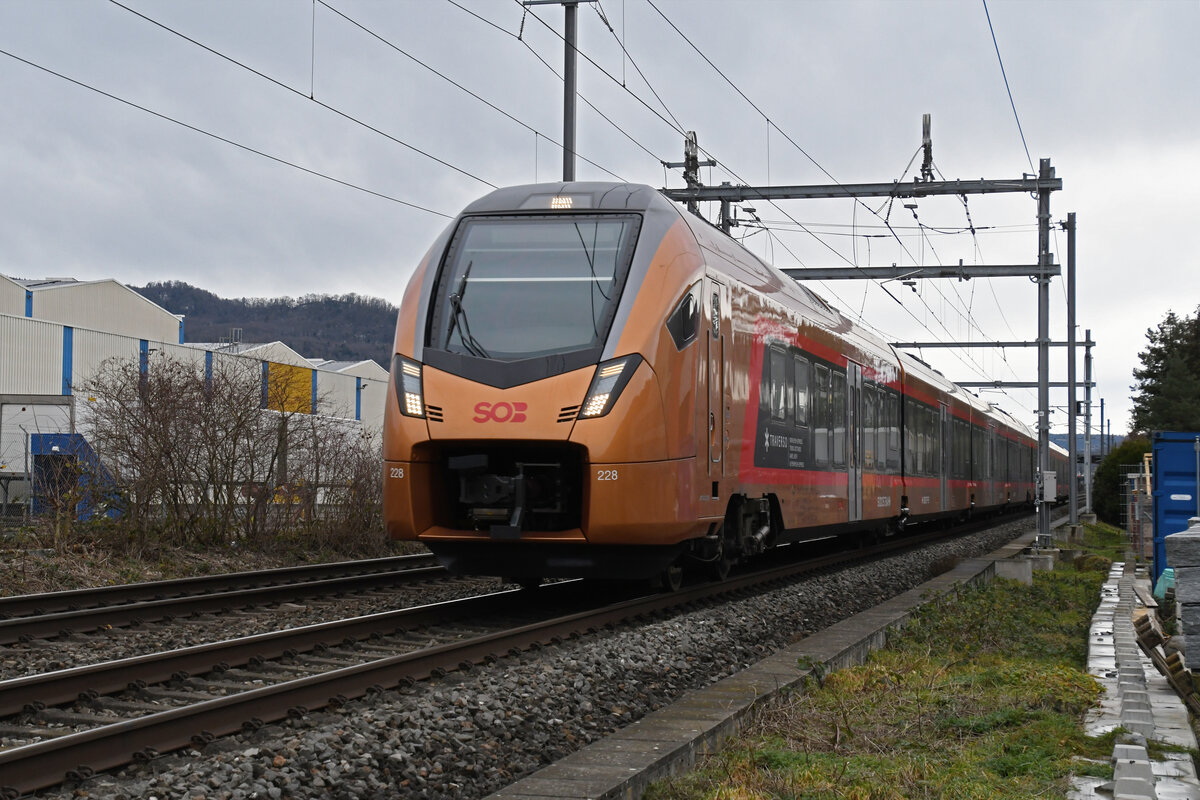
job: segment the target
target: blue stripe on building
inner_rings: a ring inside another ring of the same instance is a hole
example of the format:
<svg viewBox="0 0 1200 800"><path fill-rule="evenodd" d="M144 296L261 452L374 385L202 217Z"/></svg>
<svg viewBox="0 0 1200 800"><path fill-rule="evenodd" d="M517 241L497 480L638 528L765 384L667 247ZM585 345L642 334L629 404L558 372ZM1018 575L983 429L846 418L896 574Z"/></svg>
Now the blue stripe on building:
<svg viewBox="0 0 1200 800"><path fill-rule="evenodd" d="M261 396L261 408L268 408L269 362L263 360L262 365Z"/></svg>
<svg viewBox="0 0 1200 800"><path fill-rule="evenodd" d="M317 414L318 410L318 371L314 368L311 372L311 414Z"/></svg>
<svg viewBox="0 0 1200 800"><path fill-rule="evenodd" d="M355 420L361 420L361 396L363 387L361 378L356 377L356 401Z"/></svg>
<svg viewBox="0 0 1200 800"><path fill-rule="evenodd" d="M213 355L212 351L205 351L205 381L206 389L210 391L212 387L213 369Z"/></svg>
<svg viewBox="0 0 1200 800"><path fill-rule="evenodd" d="M27 289L25 293L25 317L33 317L33 294L32 290Z"/></svg>
<svg viewBox="0 0 1200 800"><path fill-rule="evenodd" d="M139 368L140 374L144 376L148 373L148 363L149 355L148 340L141 339L143 340L139 340Z"/></svg>
<svg viewBox="0 0 1200 800"><path fill-rule="evenodd" d="M73 328L70 326L63 326L62 353L62 388L61 395L68 396L72 394L73 348Z"/></svg>
<svg viewBox="0 0 1200 800"><path fill-rule="evenodd" d="M185 340L185 322L184 318L180 318L179 322L178 339L179 344L183 344Z"/></svg>

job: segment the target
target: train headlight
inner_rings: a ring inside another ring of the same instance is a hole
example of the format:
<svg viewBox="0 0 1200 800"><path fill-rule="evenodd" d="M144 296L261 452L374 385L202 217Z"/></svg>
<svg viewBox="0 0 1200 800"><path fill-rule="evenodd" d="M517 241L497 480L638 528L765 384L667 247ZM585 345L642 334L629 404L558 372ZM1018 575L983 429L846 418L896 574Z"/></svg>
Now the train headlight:
<svg viewBox="0 0 1200 800"><path fill-rule="evenodd" d="M609 412L643 359L636 353L599 364L579 413L581 419L602 417Z"/></svg>
<svg viewBox="0 0 1200 800"><path fill-rule="evenodd" d="M421 364L396 354L393 358L391 371L395 385L401 413L406 416L421 418L425 418L421 369Z"/></svg>

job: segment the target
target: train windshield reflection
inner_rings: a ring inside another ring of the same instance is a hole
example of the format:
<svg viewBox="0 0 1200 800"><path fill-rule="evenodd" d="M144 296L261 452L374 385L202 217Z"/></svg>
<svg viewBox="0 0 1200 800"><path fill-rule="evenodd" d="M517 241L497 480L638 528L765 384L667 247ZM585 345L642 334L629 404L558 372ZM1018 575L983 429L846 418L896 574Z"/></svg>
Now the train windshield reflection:
<svg viewBox="0 0 1200 800"><path fill-rule="evenodd" d="M546 217L471 218L462 222L439 280L434 311L431 346L480 358L513 360L588 349L603 342L628 271L639 220L634 215L564 216Z"/></svg>

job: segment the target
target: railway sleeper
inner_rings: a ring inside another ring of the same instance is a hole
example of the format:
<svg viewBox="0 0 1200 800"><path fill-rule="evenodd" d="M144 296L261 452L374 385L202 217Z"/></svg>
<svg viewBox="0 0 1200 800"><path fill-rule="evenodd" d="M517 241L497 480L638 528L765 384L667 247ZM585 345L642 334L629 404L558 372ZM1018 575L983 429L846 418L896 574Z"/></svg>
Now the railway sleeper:
<svg viewBox="0 0 1200 800"><path fill-rule="evenodd" d="M188 704L219 698L219 696L201 692L191 692L175 690L152 686L137 690L137 694L142 698L159 699L166 701L173 701Z"/></svg>
<svg viewBox="0 0 1200 800"><path fill-rule="evenodd" d="M114 714L101 714L58 708L47 708L37 713L36 720L41 723L80 726L95 726L106 725L121 721L121 716Z"/></svg>
<svg viewBox="0 0 1200 800"><path fill-rule="evenodd" d="M98 708L124 714L136 714L155 713L165 709L162 705L149 702L108 697L100 697L90 702Z"/></svg>
<svg viewBox="0 0 1200 800"><path fill-rule="evenodd" d="M51 739L58 738L75 732L68 728L53 728L38 726L17 726L0 724L0 737L9 740L6 750L32 743L39 739Z"/></svg>

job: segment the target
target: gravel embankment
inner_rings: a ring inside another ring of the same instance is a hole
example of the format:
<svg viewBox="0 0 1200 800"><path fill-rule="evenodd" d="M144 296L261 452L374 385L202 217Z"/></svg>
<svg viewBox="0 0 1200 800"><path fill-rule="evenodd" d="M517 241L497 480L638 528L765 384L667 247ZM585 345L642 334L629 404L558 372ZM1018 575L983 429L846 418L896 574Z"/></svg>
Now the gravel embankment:
<svg viewBox="0 0 1200 800"><path fill-rule="evenodd" d="M200 753L170 756L39 795L57 800L76 797L137 798L477 798L499 789L518 778L671 702L685 691L710 684L788 644L927 580L931 564L950 557L970 557L988 553L1030 528L1028 519L996 529L836 574L815 577L786 588L654 622L621 628L498 661L493 665L365 698L343 707L338 713L317 713L211 743Z"/></svg>

